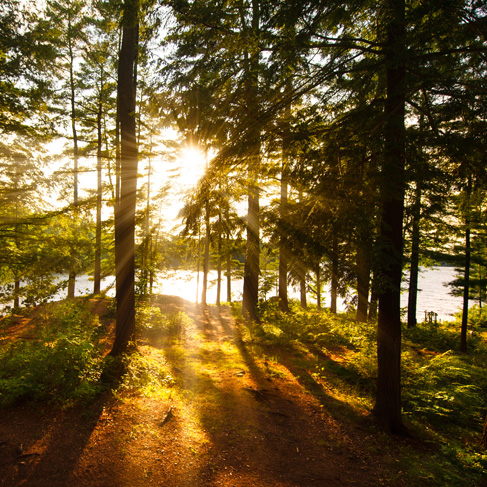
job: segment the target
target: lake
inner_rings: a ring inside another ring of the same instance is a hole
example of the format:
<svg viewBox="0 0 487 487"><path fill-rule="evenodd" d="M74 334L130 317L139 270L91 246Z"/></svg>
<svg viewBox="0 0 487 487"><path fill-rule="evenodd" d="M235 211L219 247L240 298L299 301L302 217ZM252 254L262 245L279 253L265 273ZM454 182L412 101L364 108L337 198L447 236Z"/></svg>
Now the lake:
<svg viewBox="0 0 487 487"><path fill-rule="evenodd" d="M419 289L417 307L417 318L420 322L424 320L425 312L434 312L438 314L438 319L443 321L452 319L453 315L461 309L463 298L450 295L450 288L444 284L454 279L455 272L453 267L435 267L421 270L419 278ZM178 296L194 302L197 298L197 290L200 301L203 277L201 272L198 286L196 272L179 270L160 275L154 287L154 292L158 293ZM92 292L93 284L86 275L77 278L76 289L76 295L83 295ZM213 304L216 300L216 281L217 275L216 271L209 271L209 287L207 293L207 302ZM243 280L232 281L232 300L241 300ZM113 276L103 280L102 289L108 289L107 294L113 297L115 293ZM401 306L406 308L408 296L406 290L401 297ZM221 300L226 301L226 280L223 279ZM289 293L292 298L299 299L299 290L290 288ZM321 305L325 307L330 305L330 295L326 293ZM338 307L341 312L345 309L344 301L339 301ZM316 301L308 295L309 303ZM268 297L277 294L277 292L269 293ZM403 283L403 288L407 289L407 282Z"/></svg>

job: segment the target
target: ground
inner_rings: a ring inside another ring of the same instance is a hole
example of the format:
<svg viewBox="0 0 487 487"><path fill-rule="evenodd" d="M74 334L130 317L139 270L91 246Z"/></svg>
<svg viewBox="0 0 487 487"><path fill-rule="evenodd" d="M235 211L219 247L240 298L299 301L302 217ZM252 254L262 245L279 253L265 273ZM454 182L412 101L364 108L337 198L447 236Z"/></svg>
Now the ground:
<svg viewBox="0 0 487 487"><path fill-rule="evenodd" d="M384 440L384 435L378 434L369 415L364 411L355 411L326 392L326 385L315 381L309 370L299 364L299 356L289 357L290 352L276 349L258 353L244 341L228 307L202 308L181 299L160 296L156 301L166 311L184 311L190 318L185 331L178 340L164 340L151 337L141 339L138 346L145 355L165 362L175 383L164 393L128 394L107 392L93 404L83 408L25 407L3 411L0 421L0 485L36 487L87 486L111 487L126 486L202 487L207 486L242 487L355 486L406 485L398 468L397 448L388 448L396 439ZM10 331L18 337L28 336L28 326L20 320Z"/></svg>

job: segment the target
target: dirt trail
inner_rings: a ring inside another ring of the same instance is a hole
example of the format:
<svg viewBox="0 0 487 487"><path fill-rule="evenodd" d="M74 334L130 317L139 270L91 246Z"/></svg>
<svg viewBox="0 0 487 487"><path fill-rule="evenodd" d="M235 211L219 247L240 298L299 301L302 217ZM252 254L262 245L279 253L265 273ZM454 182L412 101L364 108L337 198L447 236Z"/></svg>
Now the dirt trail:
<svg viewBox="0 0 487 487"><path fill-rule="evenodd" d="M205 310L182 300L160 297L160 306L166 310L182 310L192 319L180 340L141 342L142 352L166 361L176 383L164 397L104 397L86 411L73 410L53 412L49 410L36 413L31 409L8 411L0 422L0 485L37 487L84 486L116 487L121 486L207 487L359 486L400 485L393 482L392 459L378 450L373 435L368 428L337 421L326 408L332 399L323 392L319 399L304 389L302 378L310 373L294 364L286 366L281 356L258 355L242 342L229 309L211 307Z"/></svg>

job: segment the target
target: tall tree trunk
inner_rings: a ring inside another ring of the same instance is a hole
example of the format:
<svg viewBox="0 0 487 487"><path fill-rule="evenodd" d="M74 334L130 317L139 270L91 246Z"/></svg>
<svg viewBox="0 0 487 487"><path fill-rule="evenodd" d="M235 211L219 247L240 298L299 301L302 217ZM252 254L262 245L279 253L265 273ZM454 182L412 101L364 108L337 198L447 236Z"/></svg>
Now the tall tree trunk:
<svg viewBox="0 0 487 487"><path fill-rule="evenodd" d="M469 302L470 282L471 250L471 233L470 210L470 200L472 188L472 177L469 175L467 184L465 224L465 253L464 274L463 297L461 332L460 351L467 353L467 335L468 313Z"/></svg>
<svg viewBox="0 0 487 487"><path fill-rule="evenodd" d="M331 300L330 311L336 314L337 312L338 282L339 265L338 263L339 259L338 254L338 239L334 235L332 245L332 261L331 284Z"/></svg>
<svg viewBox="0 0 487 487"><path fill-rule="evenodd" d="M394 432L401 432L404 428L401 415L401 376L400 372L401 352L401 329L400 300L403 244L402 233L405 185L405 94L406 90L405 75L405 0L385 0L387 37L384 49L386 70L386 88L384 138L384 149L381 179L381 201L382 207L381 222L379 272L379 308L377 342L378 370L376 400L373 412L377 419L387 429Z"/></svg>
<svg viewBox="0 0 487 487"><path fill-rule="evenodd" d="M221 292L222 270L222 258L221 254L222 248L222 239L221 230L222 226L221 221L221 215L219 215L218 235L217 254L217 289L216 304L219 308L221 305Z"/></svg>
<svg viewBox="0 0 487 487"><path fill-rule="evenodd" d="M254 183L249 187L248 204L247 229L246 256L245 261L242 306L244 318L248 321L258 321L257 313L260 261L260 209L258 179L260 171L260 155L261 151L260 128L256 118L259 112L258 91L259 57L259 50L254 46L248 64L248 88L247 92L248 98L247 116L249 120L248 139L249 146L248 167L249 179ZM252 0L252 21L251 32L254 41L258 39L260 19L259 0Z"/></svg>
<svg viewBox="0 0 487 487"><path fill-rule="evenodd" d="M316 271L316 284L317 304L317 310L320 311L322 307L321 304L321 278L320 265L318 264Z"/></svg>
<svg viewBox="0 0 487 487"><path fill-rule="evenodd" d="M419 272L419 259L420 237L421 198L421 185L419 179L416 184L415 198L412 219L411 252L410 272L408 296L408 329L417 326L417 301Z"/></svg>
<svg viewBox="0 0 487 487"><path fill-rule="evenodd" d="M135 292L134 288L135 280L135 220L137 177L138 148L136 142L136 120L134 115L136 108L136 71L138 36L138 13L139 5L137 0L125 0L124 4L122 24L123 29L122 44L119 57L118 80L118 110L120 123L121 145L120 201L116 207L115 228L116 291L116 299L117 303L115 341L110 354L119 355L128 351L135 345Z"/></svg>
<svg viewBox="0 0 487 487"><path fill-rule="evenodd" d="M16 265L13 270L14 276L14 286L13 301L13 305L14 311L20 307L20 293L21 287L19 271ZM20 239L19 241L20 230L18 222L19 222L19 199L17 196L15 204L15 235L14 239L15 249L20 252ZM14 193L20 195L21 193L19 190L19 169L17 165L15 168Z"/></svg>
<svg viewBox="0 0 487 487"><path fill-rule="evenodd" d="M152 166L151 162L152 150L152 130L150 136L150 146L148 158L147 190L146 209L146 215L144 232L143 255L143 273L142 277L143 289L143 294L147 295L150 277L150 268L152 267L151 248L152 243L151 228L151 217L150 213L151 199L151 174Z"/></svg>
<svg viewBox="0 0 487 487"><path fill-rule="evenodd" d="M280 188L280 196L279 211L280 215L279 250L278 291L279 309L284 312L289 312L288 291L288 275L289 259L287 227L288 223L288 200L289 168L290 128L291 106L289 103L285 108L283 126L282 155L282 162ZM288 97L292 89L291 82L286 84L286 94Z"/></svg>
<svg viewBox="0 0 487 487"><path fill-rule="evenodd" d="M79 155L78 140L76 126L76 96L74 74L74 55L73 51L72 40L70 36L68 36L68 43L70 63L69 69L70 71L70 92L71 114L71 125L73 140L73 162L74 166L73 171L74 178L73 185L74 195L73 199L75 224L77 223L78 217L78 210L79 200L78 191ZM68 289L67 298L75 298L75 288L76 272L73 266L70 268L68 278ZM69 32L71 29L71 23L69 20L68 28Z"/></svg>
<svg viewBox="0 0 487 487"><path fill-rule="evenodd" d="M374 274L372 277L370 304L369 306L368 317L368 321L371 322L375 321L377 319L378 309L378 294L376 289L375 276Z"/></svg>
<svg viewBox="0 0 487 487"><path fill-rule="evenodd" d="M231 255L230 252L227 256L227 302L230 303L232 302L231 280Z"/></svg>
<svg viewBox="0 0 487 487"><path fill-rule="evenodd" d="M364 248L365 242L361 241L359 244L357 251L357 291L358 299L356 319L359 322L367 322L369 288L370 278L370 263L367 252Z"/></svg>
<svg viewBox="0 0 487 487"><path fill-rule="evenodd" d="M102 102L100 98L99 103L97 117L97 188L96 211L95 251L94 274L94 287L93 291L94 295L100 294L101 290L101 224L102 202Z"/></svg>
<svg viewBox="0 0 487 487"><path fill-rule="evenodd" d="M305 309L307 308L307 302L306 275L306 271L303 265L299 264L299 275L300 297L300 303L302 308Z"/></svg>
<svg viewBox="0 0 487 487"><path fill-rule="evenodd" d="M198 239L197 260L197 275L196 296L196 304L198 304L199 300L199 288L200 274L201 254L201 231L199 228L198 233L199 231Z"/></svg>
<svg viewBox="0 0 487 487"><path fill-rule="evenodd" d="M259 233L259 189L255 185L250 191L248 202L247 238L246 251L246 255L244 273L243 303L242 303L244 318L249 321L257 321L258 286L260 250L259 247L260 242Z"/></svg>
<svg viewBox="0 0 487 487"><path fill-rule="evenodd" d="M287 245L287 235L285 230L287 218L288 192L288 176L287 161L283 160L283 163L281 172L280 195L280 204L279 208L280 212L281 228L280 232L279 249L278 287L279 309L284 312L289 312L288 291L288 275L289 259Z"/></svg>
<svg viewBox="0 0 487 487"><path fill-rule="evenodd" d="M205 209L205 233L206 231L205 240L205 248L203 266L203 285L201 302L203 306L207 306L207 299L208 277L209 269L210 247L210 227L209 206L210 205L206 204Z"/></svg>

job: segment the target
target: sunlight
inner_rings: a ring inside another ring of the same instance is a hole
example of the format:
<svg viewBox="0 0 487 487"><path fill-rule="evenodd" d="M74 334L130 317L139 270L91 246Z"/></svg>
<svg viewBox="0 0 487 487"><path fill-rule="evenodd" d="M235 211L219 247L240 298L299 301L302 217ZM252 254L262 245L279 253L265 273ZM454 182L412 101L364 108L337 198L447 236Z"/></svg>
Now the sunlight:
<svg viewBox="0 0 487 487"><path fill-rule="evenodd" d="M207 163L207 158L202 150L195 146L188 146L182 149L177 160L177 164L181 180L182 186L191 186L195 185L204 173Z"/></svg>

